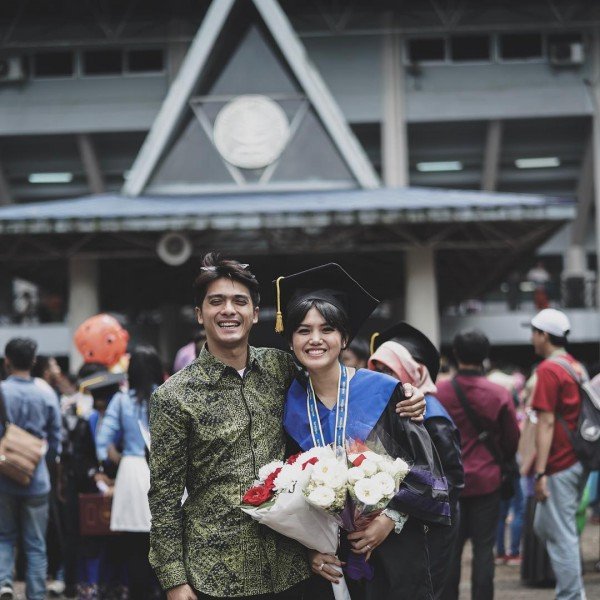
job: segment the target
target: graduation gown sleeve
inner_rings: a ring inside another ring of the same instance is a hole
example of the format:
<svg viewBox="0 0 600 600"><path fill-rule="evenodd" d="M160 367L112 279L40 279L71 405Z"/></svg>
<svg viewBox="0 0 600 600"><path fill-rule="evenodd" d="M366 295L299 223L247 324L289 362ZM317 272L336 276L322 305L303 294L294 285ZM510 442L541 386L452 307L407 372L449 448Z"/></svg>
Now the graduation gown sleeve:
<svg viewBox="0 0 600 600"><path fill-rule="evenodd" d="M374 441L378 439L392 457L400 457L411 465L411 470L401 485L399 491L390 503L389 507L432 524L450 525L450 510L448 502L448 485L442 469L439 457L424 425L398 416L395 411L396 404L405 398L399 384L394 390L386 406L367 439Z"/></svg>

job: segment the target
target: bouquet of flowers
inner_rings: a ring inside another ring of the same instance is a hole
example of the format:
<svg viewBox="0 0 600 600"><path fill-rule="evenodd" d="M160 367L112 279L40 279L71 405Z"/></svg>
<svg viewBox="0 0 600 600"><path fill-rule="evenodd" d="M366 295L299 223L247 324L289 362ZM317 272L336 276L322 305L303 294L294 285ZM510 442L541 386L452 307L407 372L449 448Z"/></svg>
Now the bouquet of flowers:
<svg viewBox="0 0 600 600"><path fill-rule="evenodd" d="M409 464L399 458L393 459L387 454L371 451L361 442L349 441L346 447L346 469L339 468L335 470L325 461L316 465L311 472L304 492L307 502L334 518L340 527L349 532L365 529L388 505L392 498L398 493L400 485L410 470ZM373 572L362 556L350 554L347 561L346 571L352 579L372 578ZM347 483L343 487L336 487L344 476ZM402 525L406 522L407 516L402 514Z"/></svg>
<svg viewBox="0 0 600 600"><path fill-rule="evenodd" d="M318 510L305 500L304 491L308 484L312 473L316 465L327 464L336 457L330 447L316 447L308 451L292 456L286 462L278 461L271 462L259 469L258 478L243 496L241 509L252 518L286 536L296 540L305 546L323 553L336 554L338 543L338 525L332 517ZM341 480L339 494L346 498L346 479Z"/></svg>
<svg viewBox="0 0 600 600"><path fill-rule="evenodd" d="M347 466L345 461L340 462L331 447L315 447L308 451L290 457L286 462L278 461L270 462L259 470L258 479L254 484L243 496L241 510L263 525L297 541L306 547L327 554L336 554L338 546L338 524L331 515L316 508L317 504L307 503L306 490L313 472L317 470L317 479L328 483L327 493L337 498L337 506L343 507L347 493ZM342 576L339 585L332 585L335 600L351 600L345 581ZM320 491L312 498L318 503Z"/></svg>

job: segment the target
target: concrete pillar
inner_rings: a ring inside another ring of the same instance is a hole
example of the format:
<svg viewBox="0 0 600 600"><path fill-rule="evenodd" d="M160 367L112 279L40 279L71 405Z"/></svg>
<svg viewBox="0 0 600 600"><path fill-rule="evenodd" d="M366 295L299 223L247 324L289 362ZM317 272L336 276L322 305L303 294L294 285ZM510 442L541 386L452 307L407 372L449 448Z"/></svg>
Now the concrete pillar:
<svg viewBox="0 0 600 600"><path fill-rule="evenodd" d="M0 205L7 205L13 202L7 177L6 177L1 161L0 164Z"/></svg>
<svg viewBox="0 0 600 600"><path fill-rule="evenodd" d="M96 194L101 194L105 192L105 186L104 179L97 154L92 140L89 134L78 134L77 141L80 154L87 180L91 193Z"/></svg>
<svg viewBox="0 0 600 600"><path fill-rule="evenodd" d="M425 333L438 348L440 340L440 321L438 309L437 283L435 269L435 250L430 247L417 247L407 251L405 267L406 275L406 284L405 320Z"/></svg>
<svg viewBox="0 0 600 600"><path fill-rule="evenodd" d="M72 336L79 325L86 319L98 313L99 309L98 287L99 279L98 265L96 260L74 257L69 260L69 280L70 284L69 297L68 324ZM69 368L72 373L76 372L83 363L82 357L72 343L70 355Z"/></svg>
<svg viewBox="0 0 600 600"><path fill-rule="evenodd" d="M592 69L591 84L594 109L592 138L594 191L595 201L596 249L597 266L600 265L600 79L600 30L596 29L593 36L592 53ZM600 306L600 267L598 267L596 273L596 307Z"/></svg>
<svg viewBox="0 0 600 600"><path fill-rule="evenodd" d="M401 35L394 32L394 19L392 14L386 18L387 31L384 35L382 52L383 86L382 159L383 180L387 187L404 187L409 185L409 160L406 115L405 69L403 59L403 40ZM428 247L420 247L408 250L405 255L405 320L425 332L436 346L440 343L440 319L438 309L434 248Z"/></svg>
<svg viewBox="0 0 600 600"><path fill-rule="evenodd" d="M500 165L502 134L502 122L498 120L491 120L488 124L484 154L481 189L484 191L492 192L496 191Z"/></svg>
<svg viewBox="0 0 600 600"><path fill-rule="evenodd" d="M409 165L406 117L405 70L403 60L403 41L401 35L391 31L394 21L392 17L388 17L388 26L390 30L383 35L382 61L383 79L383 120L381 130L382 156L382 173L384 182L387 187L404 187L409 185Z"/></svg>

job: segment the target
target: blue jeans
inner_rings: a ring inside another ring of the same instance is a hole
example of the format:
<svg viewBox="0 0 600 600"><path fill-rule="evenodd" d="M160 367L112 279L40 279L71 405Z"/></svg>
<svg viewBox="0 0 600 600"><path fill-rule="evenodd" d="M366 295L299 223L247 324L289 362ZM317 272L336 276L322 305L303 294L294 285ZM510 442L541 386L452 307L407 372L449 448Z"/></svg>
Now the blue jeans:
<svg viewBox="0 0 600 600"><path fill-rule="evenodd" d="M580 600L585 598L581 569L578 532L576 522L576 514L587 479L588 473L579 462L569 468L549 476L547 485L550 496L545 502L537 504L534 521L534 531L545 543L556 578L556 600Z"/></svg>
<svg viewBox="0 0 600 600"><path fill-rule="evenodd" d="M515 556L520 554L521 538L524 515L524 509L523 492L521 483L521 479L518 475L515 479L515 495L509 500L501 500L500 505L500 514L498 524L496 544L496 554L503 557L506 553L505 548L505 536L506 522L509 512L512 512L512 521L510 527L510 536L511 540L510 547L510 555Z"/></svg>
<svg viewBox="0 0 600 600"><path fill-rule="evenodd" d="M24 552L26 557L26 595L29 600L44 600L46 593L46 579L47 563L45 538L48 520L48 498L47 494L33 496L21 496L0 493L0 586L8 584L12 585L15 556L15 546L19 535L22 535Z"/></svg>

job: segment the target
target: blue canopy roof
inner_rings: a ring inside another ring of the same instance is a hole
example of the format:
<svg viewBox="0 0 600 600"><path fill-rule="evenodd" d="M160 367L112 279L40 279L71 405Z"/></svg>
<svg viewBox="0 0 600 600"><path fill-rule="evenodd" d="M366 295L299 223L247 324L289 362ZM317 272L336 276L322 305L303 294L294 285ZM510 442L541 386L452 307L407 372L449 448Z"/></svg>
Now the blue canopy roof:
<svg viewBox="0 0 600 600"><path fill-rule="evenodd" d="M319 191L315 192L157 197L127 197L115 194L96 195L83 198L11 205L0 207L0 231L4 233L62 233L88 231L149 231L183 229L198 230L209 228L230 229L267 226L281 228L336 224L368 224L404 222L450 222L531 220L567 221L575 216L575 199L521 194L494 193L423 188L380 188L371 190Z"/></svg>

